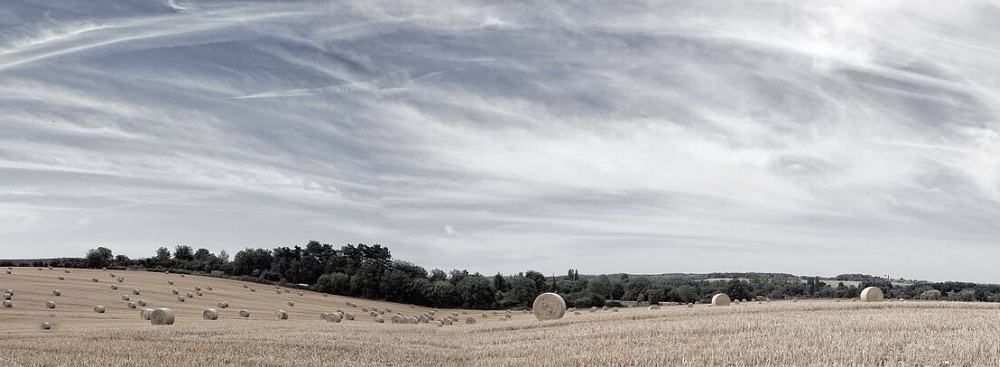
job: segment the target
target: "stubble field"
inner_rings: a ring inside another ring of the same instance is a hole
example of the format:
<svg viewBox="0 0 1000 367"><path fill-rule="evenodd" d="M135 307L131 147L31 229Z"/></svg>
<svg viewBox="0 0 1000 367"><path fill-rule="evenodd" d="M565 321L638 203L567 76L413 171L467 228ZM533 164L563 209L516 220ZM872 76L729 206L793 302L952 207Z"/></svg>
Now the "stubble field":
<svg viewBox="0 0 1000 367"><path fill-rule="evenodd" d="M15 268L9 276L0 271L0 291L13 290L13 308L0 308L0 366L134 366L191 366L214 365L267 366L633 366L741 366L764 365L799 366L1000 366L1000 307L990 304L926 302L901 302L863 303L823 301L748 303L726 307L674 306L654 310L622 308L619 312L582 310L579 316L569 312L562 320L539 322L530 314L514 312L510 321L502 321L491 311L438 310L437 316L457 312L462 322L440 328L431 324L377 324L361 308L388 308L412 317L430 309L306 292L300 297L295 289L277 295L274 286L245 283L257 292L243 288L243 282L204 277L132 271L114 272L125 279L119 284L110 271ZM129 309L122 295L145 300L150 308L168 307L177 314L175 325L153 326L140 318L138 309ZM356 320L332 323L320 319L319 313L338 309L356 314ZM195 287L203 287L203 295L178 302L172 290L195 293ZM219 320L202 320L202 310L217 308ZM289 320L277 320L273 315L278 308L289 312ZM241 319L237 314L241 308L251 311L250 319ZM96 305L106 306L105 314L93 313ZM217 303L226 299L231 306L220 310ZM464 324L466 317L476 317L477 324ZM41 322L50 322L52 330L41 330ZM56 309L46 309L45 302L56 301ZM52 296L53 289L61 290L61 296ZM131 294L138 287L140 295Z"/></svg>

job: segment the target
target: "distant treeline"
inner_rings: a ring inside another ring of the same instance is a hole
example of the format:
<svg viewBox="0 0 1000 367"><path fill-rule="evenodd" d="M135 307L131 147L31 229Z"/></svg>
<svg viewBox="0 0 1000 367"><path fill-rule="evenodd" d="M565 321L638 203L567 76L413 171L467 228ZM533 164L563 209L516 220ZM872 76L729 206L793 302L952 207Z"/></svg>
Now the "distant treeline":
<svg viewBox="0 0 1000 367"><path fill-rule="evenodd" d="M559 292L570 307L619 306L623 301L652 302L707 303L714 294L722 292L734 299L856 298L866 286L879 286L888 298L929 299L1000 302L1000 285L951 282L937 283L921 282L906 286L895 286L887 279L861 274L844 274L834 278L851 284L829 284L816 277L803 277L779 273L750 273L666 274L645 276L622 274L581 276L576 269L570 269L566 275L548 276L533 270L511 275L496 274L489 276L457 269L446 272L440 269L429 270L409 262L393 259L388 248L380 245L350 244L336 248L312 240L304 247L248 248L239 252L231 259L224 250L217 255L204 248L194 249L188 246L176 246L173 251L165 247L160 247L152 257L137 259L115 254L105 246L90 250L84 258L67 258L43 260L0 260L0 266L51 266L81 268L123 268L208 274L267 284L300 285L319 292L438 307L459 307L473 309L502 309L528 307L537 295L544 292Z"/></svg>

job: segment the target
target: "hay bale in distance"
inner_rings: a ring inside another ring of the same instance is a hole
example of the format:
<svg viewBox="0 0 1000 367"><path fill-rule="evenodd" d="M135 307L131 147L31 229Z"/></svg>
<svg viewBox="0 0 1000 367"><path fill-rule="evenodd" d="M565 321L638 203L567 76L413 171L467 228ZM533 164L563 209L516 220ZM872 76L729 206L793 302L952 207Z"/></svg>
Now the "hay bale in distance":
<svg viewBox="0 0 1000 367"><path fill-rule="evenodd" d="M12 295L8 293L4 293L3 295L3 299L6 300L11 300L12 296Z"/></svg>
<svg viewBox="0 0 1000 367"><path fill-rule="evenodd" d="M118 286L113 284L110 287L110 289L114 290L118 290Z"/></svg>
<svg viewBox="0 0 1000 367"><path fill-rule="evenodd" d="M337 323L341 322L343 318L343 314L342 314L338 312L333 312L335 313L330 313L327 320L331 322Z"/></svg>
<svg viewBox="0 0 1000 367"><path fill-rule="evenodd" d="M61 294L61 292L57 289L52 291L53 296L60 296Z"/></svg>
<svg viewBox="0 0 1000 367"><path fill-rule="evenodd" d="M539 321L560 319L564 316L567 307L563 298L555 293L543 293L536 297L533 303L532 308L536 317Z"/></svg>
<svg viewBox="0 0 1000 367"><path fill-rule="evenodd" d="M172 292L172 294L177 295L179 294L179 291L177 289L173 289Z"/></svg>
<svg viewBox="0 0 1000 367"><path fill-rule="evenodd" d="M289 301L286 303L290 306L294 307L295 303L294 301Z"/></svg>
<svg viewBox="0 0 1000 367"><path fill-rule="evenodd" d="M140 313L140 318L143 320L150 320L151 315L154 310L153 309L145 308Z"/></svg>
<svg viewBox="0 0 1000 367"><path fill-rule="evenodd" d="M130 302L129 301L128 306L131 309L135 309L137 308L137 304L134 302Z"/></svg>
<svg viewBox="0 0 1000 367"><path fill-rule="evenodd" d="M178 301L181 302L185 302L185 298L181 296L177 296Z"/></svg>
<svg viewBox="0 0 1000 367"><path fill-rule="evenodd" d="M884 295L880 288L876 287L866 287L861 293L860 299L864 302L879 302L883 301Z"/></svg>
<svg viewBox="0 0 1000 367"><path fill-rule="evenodd" d="M141 306L145 307L147 303L143 300L141 299L137 301L137 303L140 307Z"/></svg>
<svg viewBox="0 0 1000 367"><path fill-rule="evenodd" d="M171 325L175 322L175 317L173 311L167 308L159 308L152 311L150 315L150 320L152 325Z"/></svg>
<svg viewBox="0 0 1000 367"><path fill-rule="evenodd" d="M351 321L352 321L356 318L355 317L353 313L346 313L344 316L345 319Z"/></svg>
<svg viewBox="0 0 1000 367"><path fill-rule="evenodd" d="M648 310L659 310L660 308L660 306L656 304L655 304L648 306Z"/></svg>
<svg viewBox="0 0 1000 367"><path fill-rule="evenodd" d="M375 316L374 321L377 323L383 323L385 322L383 317L381 316Z"/></svg>
<svg viewBox="0 0 1000 367"><path fill-rule="evenodd" d="M104 306L100 306L100 305L94 307L94 312L102 314L106 312L106 310Z"/></svg>
<svg viewBox="0 0 1000 367"><path fill-rule="evenodd" d="M243 318L249 318L250 316L250 315L249 311L245 309L241 309L239 312L239 316Z"/></svg>
<svg viewBox="0 0 1000 367"><path fill-rule="evenodd" d="M55 302L51 301L47 301L46 304L46 308L51 309L55 309L56 307L56 306Z"/></svg>
<svg viewBox="0 0 1000 367"><path fill-rule="evenodd" d="M128 295L122 295L122 300L125 301L130 301L130 296Z"/></svg>
<svg viewBox="0 0 1000 367"><path fill-rule="evenodd" d="M279 310L275 312L276 319L281 320L287 320L288 318L288 313L284 310Z"/></svg>
<svg viewBox="0 0 1000 367"><path fill-rule="evenodd" d="M476 324L477 320L473 317L468 317L466 320L466 324Z"/></svg>
<svg viewBox="0 0 1000 367"><path fill-rule="evenodd" d="M729 306L731 301L727 294L720 293L713 296L711 302L712 306Z"/></svg>
<svg viewBox="0 0 1000 367"><path fill-rule="evenodd" d="M2 304L4 308L12 308L12 301L8 300L4 300Z"/></svg>
<svg viewBox="0 0 1000 367"><path fill-rule="evenodd" d="M99 279L95 277L96 278L92 278L92 282L99 282Z"/></svg>
<svg viewBox="0 0 1000 367"><path fill-rule="evenodd" d="M218 303L218 307L224 309L229 307L229 305L228 301L223 300L225 301L221 301Z"/></svg>
<svg viewBox="0 0 1000 367"><path fill-rule="evenodd" d="M217 310L213 309L207 309L203 311L203 319L208 320L217 320L218 318L218 314Z"/></svg>
<svg viewBox="0 0 1000 367"><path fill-rule="evenodd" d="M57 277L59 278L58 279L62 281L63 280L65 280L65 277L61 275Z"/></svg>
<svg viewBox="0 0 1000 367"><path fill-rule="evenodd" d="M41 325L41 329L46 330L50 330L51 328L51 324L48 322L42 322ZM39 270L41 270L40 268Z"/></svg>
<svg viewBox="0 0 1000 367"><path fill-rule="evenodd" d="M133 289L133 294L136 295L140 295L141 293L139 289Z"/></svg>

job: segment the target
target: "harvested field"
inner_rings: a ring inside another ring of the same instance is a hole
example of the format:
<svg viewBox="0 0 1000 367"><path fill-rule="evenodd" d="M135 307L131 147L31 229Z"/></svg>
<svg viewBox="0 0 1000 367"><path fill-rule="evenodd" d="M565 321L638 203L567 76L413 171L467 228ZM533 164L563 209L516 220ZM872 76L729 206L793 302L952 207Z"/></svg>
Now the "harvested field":
<svg viewBox="0 0 1000 367"><path fill-rule="evenodd" d="M1000 365L1000 343L995 336L1000 327L1000 306L982 303L898 302L861 303L822 301L751 303L726 307L692 306L667 306L653 312L644 308L622 308L620 312L598 311L540 323L534 315L516 312L506 321L490 317L471 324L460 322L438 328L434 323L378 324L365 314L354 321L318 322L319 313L343 307L349 300L359 307L395 308L410 317L429 311L425 308L305 292L293 308L284 308L287 298L267 292L252 293L240 282L195 276L181 277L159 273L124 272L129 289L140 286L151 308L168 307L177 314L174 326L153 326L119 298L122 294L89 281L101 270L74 270L63 282L32 269L15 269L12 275L0 275L0 289L13 288L15 308L0 310L0 364L14 366L55 365L112 365L191 366L244 365L270 366L297 365L393 366L649 365L714 366L751 365L841 366L866 365ZM185 288L212 286L213 291L184 303L176 302L166 278ZM64 292L57 309L47 310L44 305L56 281ZM203 312L225 298L233 307L218 310L218 321L203 320ZM289 320L279 321L272 316L278 308L290 313ZM238 317L239 309L247 309L254 315L248 319ZM105 314L94 313L95 303L106 306ZM440 316L464 310L438 310ZM49 321L52 330L41 330L41 323ZM158 348L135 348L145 342Z"/></svg>

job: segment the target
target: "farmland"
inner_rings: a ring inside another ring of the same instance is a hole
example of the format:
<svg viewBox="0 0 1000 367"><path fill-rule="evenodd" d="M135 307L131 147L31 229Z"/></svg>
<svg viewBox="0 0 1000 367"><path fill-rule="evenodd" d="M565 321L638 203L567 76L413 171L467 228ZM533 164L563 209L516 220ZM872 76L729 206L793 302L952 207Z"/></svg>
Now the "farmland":
<svg viewBox="0 0 1000 367"><path fill-rule="evenodd" d="M473 315L478 323L439 327L432 324L378 324L359 310L363 307L391 308L408 316L426 312L427 308L304 292L300 297L295 289L277 294L274 287L214 278L131 271L115 272L125 280L119 284L107 271L15 268L10 275L0 275L0 289L13 289L14 308L0 308L0 364L16 366L53 365L333 365L361 366L408 365L486 366L549 365L591 366L596 365L787 365L812 366L883 365L1000 365L1000 345L995 336L1000 327L1000 308L994 304L920 301L867 303L825 300L748 303L726 307L672 306L655 310L624 308L618 312L581 310L580 316L569 312L561 320L538 322L533 315L515 311L509 321L502 321L490 311L437 310L439 314L457 312L462 320ZM171 326L151 326L121 299L135 287L150 307L168 307L175 311L178 320ZM357 320L332 323L320 320L319 313L340 308L358 315ZM232 305L219 311L219 321L202 320L201 312L225 299ZM194 292L195 286L205 288L204 294L179 303L172 291ZM289 312L289 320L276 320L273 313L280 308ZM240 309L250 310L252 317L243 320L236 315ZM93 313L94 305L106 306L106 314ZM56 301L56 309L45 309L45 301ZM52 330L40 330L41 322L51 322ZM52 289L60 289L61 296L52 296Z"/></svg>

